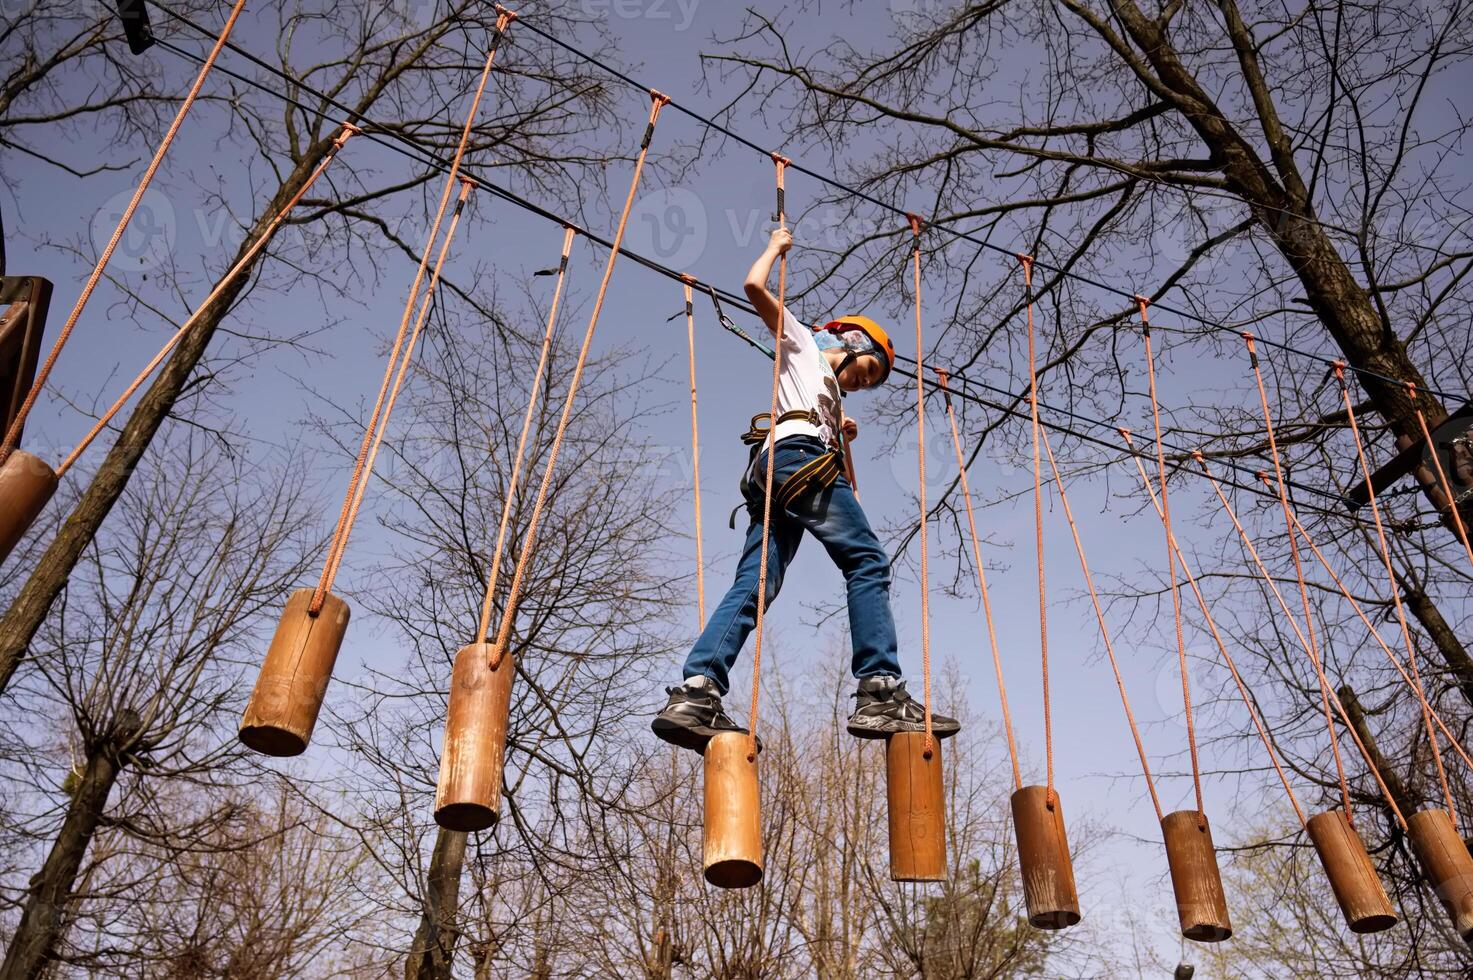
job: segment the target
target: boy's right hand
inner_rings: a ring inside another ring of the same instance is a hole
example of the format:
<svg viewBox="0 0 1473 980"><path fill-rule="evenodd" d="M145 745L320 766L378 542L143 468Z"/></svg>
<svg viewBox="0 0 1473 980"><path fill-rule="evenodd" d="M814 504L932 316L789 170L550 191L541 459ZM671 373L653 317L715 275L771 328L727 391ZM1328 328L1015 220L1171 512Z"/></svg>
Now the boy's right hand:
<svg viewBox="0 0 1473 980"><path fill-rule="evenodd" d="M793 246L793 236L791 230L785 227L780 227L773 230L768 245L768 250L778 255L786 253Z"/></svg>

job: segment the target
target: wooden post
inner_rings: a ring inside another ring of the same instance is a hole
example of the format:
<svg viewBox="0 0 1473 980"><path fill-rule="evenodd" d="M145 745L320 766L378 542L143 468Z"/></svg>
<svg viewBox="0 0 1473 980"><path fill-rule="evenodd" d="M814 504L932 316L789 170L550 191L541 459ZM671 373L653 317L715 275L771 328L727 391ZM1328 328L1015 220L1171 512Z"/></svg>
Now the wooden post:
<svg viewBox="0 0 1473 980"><path fill-rule="evenodd" d="M1412 814L1407 820L1409 837L1424 874L1464 941L1473 945L1473 858L1456 830L1447 811L1439 808L1423 810Z"/></svg>
<svg viewBox="0 0 1473 980"><path fill-rule="evenodd" d="M1081 920L1078 896L1060 802L1055 794L1053 805L1049 806L1047 786L1025 786L1011 795L1011 806L1030 926L1041 929L1060 929L1075 925Z"/></svg>
<svg viewBox="0 0 1473 980"><path fill-rule="evenodd" d="M511 694L516 662L509 650L497 659L497 666L492 669L494 643L473 643L459 650L453 667L434 818L442 828L464 832L478 831L494 826L499 818Z"/></svg>
<svg viewBox="0 0 1473 980"><path fill-rule="evenodd" d="M1343 810L1338 809L1318 814L1308 820L1307 828L1348 926L1356 934L1380 932L1393 927L1398 920L1361 840Z"/></svg>
<svg viewBox="0 0 1473 980"><path fill-rule="evenodd" d="M253 750L272 756L294 756L302 753L309 743L350 617L348 603L329 593L316 617L309 610L314 592L311 587L294 591L287 603L241 721L238 736L241 742Z"/></svg>
<svg viewBox="0 0 1473 980"><path fill-rule="evenodd" d="M16 449L0 469L0 563L5 560L24 536L54 494L58 484L56 472L44 461L35 455Z"/></svg>
<svg viewBox="0 0 1473 980"><path fill-rule="evenodd" d="M712 737L705 750L704 877L713 885L724 888L744 888L757 884L763 876L763 861L759 803L759 787L756 761L749 758L752 738L743 732L724 732Z"/></svg>
<svg viewBox="0 0 1473 980"><path fill-rule="evenodd" d="M1192 809L1168 814L1161 821L1170 872L1183 936L1199 942L1218 942L1231 938L1232 929L1210 829L1205 816Z"/></svg>
<svg viewBox="0 0 1473 980"><path fill-rule="evenodd" d="M903 732L889 735L886 746L888 814L891 877L897 881L941 881L946 879L946 836L941 742L933 738L930 758L926 758L924 733Z"/></svg>

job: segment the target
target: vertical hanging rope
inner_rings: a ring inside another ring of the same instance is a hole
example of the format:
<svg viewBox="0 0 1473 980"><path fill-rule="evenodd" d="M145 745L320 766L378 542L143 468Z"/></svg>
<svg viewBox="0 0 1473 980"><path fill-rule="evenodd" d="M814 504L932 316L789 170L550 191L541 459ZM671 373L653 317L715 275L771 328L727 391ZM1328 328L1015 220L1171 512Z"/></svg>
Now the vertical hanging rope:
<svg viewBox="0 0 1473 980"><path fill-rule="evenodd" d="M36 374L32 385L0 443L0 466L6 461L16 448L24 424L91 295L95 289L135 212L192 106L243 10L246 0L236 0L210 52L201 65L199 72L153 156L122 215L45 360Z"/></svg>
<svg viewBox="0 0 1473 980"><path fill-rule="evenodd" d="M1018 258L1021 264L1025 289L1029 366L1029 397L1032 446L1032 460L1040 640L1040 655L1042 675L1042 702L1044 719L1047 777L1047 804L1052 810L1057 798L1055 790L1050 679L1048 657L1046 587L1043 529L1039 414L1038 409L1036 347L1033 307L1032 278L1033 256L1019 254Z"/></svg>
<svg viewBox="0 0 1473 980"><path fill-rule="evenodd" d="M1002 715L1011 763L1014 792L1022 788L1021 770L1006 690L1003 671L986 578L967 477L967 468L948 384L949 374L941 369L935 369L943 395L954 447L957 456L959 479L967 516L979 589L998 688Z"/></svg>
<svg viewBox="0 0 1473 980"><path fill-rule="evenodd" d="M1443 492L1447 498L1453 525L1471 564L1473 564L1473 546L1470 542L1469 535L1453 493L1451 485L1433 441L1426 419L1418 403L1418 390L1416 385L1406 381L1405 386L1408 391L1421 431Z"/></svg>
<svg viewBox="0 0 1473 980"><path fill-rule="evenodd" d="M342 540L329 569L329 581L337 572L345 551L348 534L356 521L383 439L413 358L417 343L432 309L443 266L460 220L466 200L475 185L471 180L462 177L462 189L421 303L420 310L400 358L393 385L386 401L365 462L364 477L357 486L348 515Z"/></svg>
<svg viewBox="0 0 1473 980"><path fill-rule="evenodd" d="M1316 636L1313 611L1306 584L1296 536L1293 530L1292 509L1288 499L1275 430L1252 334L1244 332L1244 337L1256 383L1265 425L1265 430L1275 474L1277 493L1285 519L1286 531L1300 596L1307 634L1296 632L1303 643L1318 678L1323 712L1329 736L1347 821L1354 824L1347 778L1331 711L1329 683L1324 671Z"/></svg>
<svg viewBox="0 0 1473 980"><path fill-rule="evenodd" d="M1039 433L1071 532L1105 647L1110 662L1132 738L1135 745L1148 791L1159 823L1165 816L1150 769L1141 734L1132 709L1108 628L1088 564L1081 537L1068 500L1066 489L1049 442L1047 432L1040 429Z"/></svg>
<svg viewBox="0 0 1473 980"><path fill-rule="evenodd" d="M498 15L491 44L447 175L435 218L430 226L402 316L400 325L391 349L372 414L363 436L336 527L330 542L322 574L309 607L311 614L319 612L331 585L343 553L351 526L351 514L360 483L364 480L367 457L381 423L381 417L387 393L397 366L434 243L437 239L475 122L501 40L515 15L497 6Z"/></svg>
<svg viewBox="0 0 1473 980"><path fill-rule="evenodd" d="M668 97L656 91L650 91L651 107L635 165L630 185L610 247L610 252L595 298L588 325L565 399L514 573L509 595L501 618L490 666L495 670L507 647L527 568L535 549L537 534L559 454L571 416L598 321L621 247L661 108L669 101Z"/></svg>
<svg viewBox="0 0 1473 980"><path fill-rule="evenodd" d="M691 404L691 433L693 480L695 549L696 553L696 577L699 621L705 623L705 610L704 572L698 425L696 364L692 291L693 278L687 275L682 277L688 345Z"/></svg>
<svg viewBox="0 0 1473 980"><path fill-rule="evenodd" d="M547 319L546 328L510 475L505 492L495 545L491 562L476 635L477 642L488 643L493 603L504 555L504 548L512 506L518 486L527 442L550 352L572 244L576 232L572 226L565 225L559 263L556 269L556 281Z"/></svg>
<svg viewBox="0 0 1473 980"><path fill-rule="evenodd" d="M907 217L913 235L913 288L915 311L916 355L915 375L917 380L918 493L920 522L920 551L921 619L924 695L923 699L925 736L923 754L926 759L931 757L934 745L932 725L928 557L927 535L928 515L926 487L924 380L924 352L921 285L921 239L922 219L910 212Z"/></svg>
<svg viewBox="0 0 1473 980"><path fill-rule="evenodd" d="M65 474L181 340L194 326L203 312L223 293L266 246L289 214L332 162L349 138L360 131L355 125L344 123L332 146L295 194L280 208L260 235L218 282L209 294L140 372L119 397L102 415L67 457L57 466L56 473L58 478Z"/></svg>
<svg viewBox="0 0 1473 980"><path fill-rule="evenodd" d="M769 427L766 442L767 463L764 481L763 517L756 611L752 685L749 719L749 761L754 761L758 750L757 736L761 655L763 646L765 609L767 604L766 592L773 484L775 437L786 315L785 301L787 254L783 253L779 258L778 324L775 332L774 359ZM774 151L771 155L775 165L776 207L774 218L780 228L786 228L785 191L784 180L788 159Z"/></svg>
<svg viewBox="0 0 1473 980"><path fill-rule="evenodd" d="M1414 695L1418 695L1418 687L1401 661L1382 637L1379 631L1324 555L1296 515L1294 519L1295 528L1334 582L1344 598L1367 628L1371 636L1384 652L1388 660ZM1428 705L1433 720L1466 765L1473 769L1473 756L1454 734L1436 709Z"/></svg>
<svg viewBox="0 0 1473 980"><path fill-rule="evenodd" d="M1171 525L1163 445L1148 313L1149 300L1143 296L1137 296L1148 374L1148 387L1153 417L1154 437L1160 489L1160 516L1166 536L1168 568L1186 727L1196 803L1200 824L1205 827L1205 813L1201 783L1200 764L1196 738L1183 627L1180 592L1174 557L1175 548Z"/></svg>
<svg viewBox="0 0 1473 980"><path fill-rule="evenodd" d="M1313 640L1305 636L1282 593L1215 477L1208 468L1202 453L1198 451L1192 454L1210 483L1260 575L1274 597L1301 645L1309 651ZM1346 725L1394 815L1405 826L1400 810L1390 793L1374 761L1352 726L1337 694L1331 690L1330 697ZM1291 511L1290 516L1297 528L1299 519ZM1347 809L1347 820L1353 824L1353 814ZM1267 474L1259 474L1268 485Z"/></svg>
<svg viewBox="0 0 1473 980"><path fill-rule="evenodd" d="M1401 597L1368 460L1353 404L1344 373L1344 363L1336 362L1333 369L1338 382L1357 450L1359 464L1364 478L1376 530L1380 555L1387 573L1394 611L1402 634L1427 730L1431 731L1431 711ZM1437 738L1430 738L1436 770L1449 814L1455 825L1459 820L1448 783Z"/></svg>
<svg viewBox="0 0 1473 980"><path fill-rule="evenodd" d="M1194 574L1172 532L1168 535L1169 557L1177 562L1193 593L1216 646L1233 679L1258 734L1302 825L1307 823L1305 815L1291 788L1256 707L1219 631ZM1156 494L1156 490L1135 448L1129 429L1119 428L1119 432L1123 438L1158 518L1162 516L1162 505Z"/></svg>

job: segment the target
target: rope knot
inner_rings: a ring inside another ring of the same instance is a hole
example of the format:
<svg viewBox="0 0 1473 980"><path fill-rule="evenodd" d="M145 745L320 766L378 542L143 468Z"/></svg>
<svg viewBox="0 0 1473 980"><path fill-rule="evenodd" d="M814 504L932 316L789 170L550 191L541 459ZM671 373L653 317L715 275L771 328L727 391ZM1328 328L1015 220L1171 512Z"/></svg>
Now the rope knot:
<svg viewBox="0 0 1473 980"><path fill-rule="evenodd" d="M914 213L906 212L906 218L910 228L914 237L919 238L924 222L920 216Z"/></svg>

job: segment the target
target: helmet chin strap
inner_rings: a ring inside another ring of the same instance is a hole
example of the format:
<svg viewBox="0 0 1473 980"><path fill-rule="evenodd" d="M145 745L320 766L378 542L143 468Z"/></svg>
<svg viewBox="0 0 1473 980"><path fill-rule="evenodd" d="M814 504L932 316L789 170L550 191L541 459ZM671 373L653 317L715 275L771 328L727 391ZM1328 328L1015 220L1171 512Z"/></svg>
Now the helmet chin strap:
<svg viewBox="0 0 1473 980"><path fill-rule="evenodd" d="M858 352L846 349L844 355L838 367L834 368L835 379L839 379L844 371L861 356L877 356L870 352ZM842 382L840 385L841 397L847 397L847 392L843 389ZM864 386L866 388L873 386Z"/></svg>

